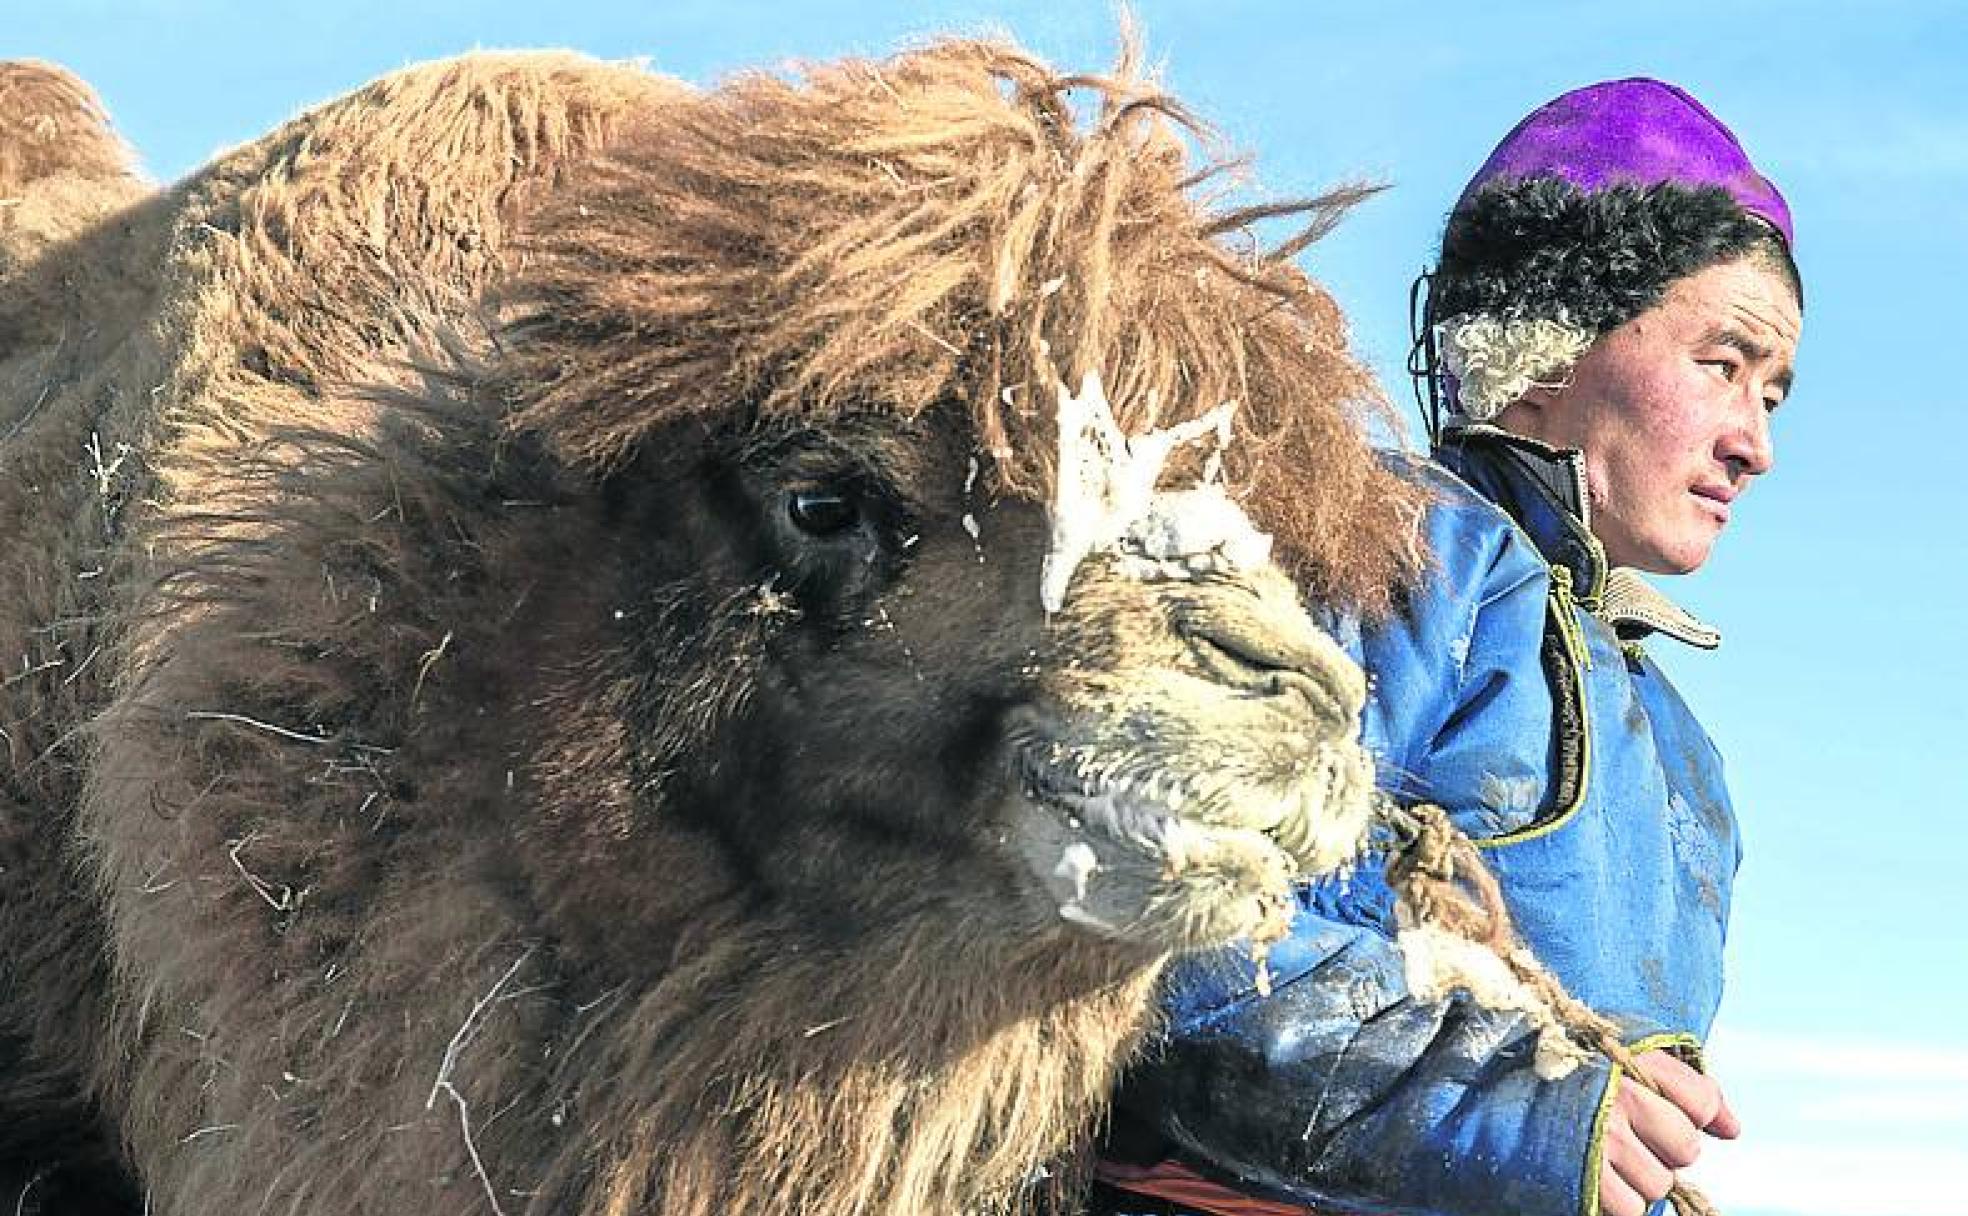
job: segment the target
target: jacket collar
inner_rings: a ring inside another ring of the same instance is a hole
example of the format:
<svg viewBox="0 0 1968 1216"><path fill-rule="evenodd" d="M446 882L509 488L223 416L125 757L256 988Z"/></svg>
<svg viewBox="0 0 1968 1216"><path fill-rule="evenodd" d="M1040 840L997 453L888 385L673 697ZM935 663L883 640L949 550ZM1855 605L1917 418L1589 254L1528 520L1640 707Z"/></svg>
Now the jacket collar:
<svg viewBox="0 0 1968 1216"><path fill-rule="evenodd" d="M1719 647L1721 634L1687 612L1630 569L1611 567L1590 527L1590 507L1582 452L1562 449L1482 423L1465 423L1445 428L1439 439L1434 458L1507 513L1523 529L1548 563L1567 570L1577 603L1606 623L1622 641L1637 641L1657 632L1703 649Z"/></svg>

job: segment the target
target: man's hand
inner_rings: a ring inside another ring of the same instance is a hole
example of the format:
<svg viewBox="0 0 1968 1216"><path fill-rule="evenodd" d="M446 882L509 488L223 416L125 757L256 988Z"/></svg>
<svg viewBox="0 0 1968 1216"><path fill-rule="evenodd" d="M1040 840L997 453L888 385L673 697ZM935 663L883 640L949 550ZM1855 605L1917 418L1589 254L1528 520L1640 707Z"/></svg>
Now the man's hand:
<svg viewBox="0 0 1968 1216"><path fill-rule="evenodd" d="M1601 1216L1642 1216L1652 1203L1666 1196L1675 1181L1674 1171L1691 1166L1700 1154L1702 1134L1733 1140L1741 1130L1718 1085L1664 1050L1649 1050L1636 1058L1637 1069L1656 1085L1666 1097L1657 1096L1632 1080L1622 1079L1608 1120L1600 1180L1599 1205Z"/></svg>

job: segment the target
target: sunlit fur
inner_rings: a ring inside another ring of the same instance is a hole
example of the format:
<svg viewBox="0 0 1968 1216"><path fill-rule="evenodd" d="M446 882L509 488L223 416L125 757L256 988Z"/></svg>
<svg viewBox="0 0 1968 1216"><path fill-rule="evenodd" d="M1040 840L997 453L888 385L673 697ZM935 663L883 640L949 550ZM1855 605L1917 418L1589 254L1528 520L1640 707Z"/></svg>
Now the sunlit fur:
<svg viewBox="0 0 1968 1216"><path fill-rule="evenodd" d="M47 67L0 65L0 224L0 1131L0 1202L49 1211L951 1214L1016 1209L1097 1120L1116 1071L1150 1019L1161 946L1096 937L1062 921L1001 842L1011 777L1002 720L1099 654L1120 680L1141 653L1096 616L1155 623L1156 588L1134 584L1129 611L1045 620L1036 596L1056 385L1098 366L1131 428L1240 402L1231 482L1303 585L1333 607L1380 610L1412 567L1417 500L1369 458L1356 415L1372 398L1327 297L1194 196L1203 174L1179 107L1133 74L1074 81L998 44L951 42L891 60L744 77L712 92L565 55L487 55L406 71L302 117L168 189L145 194L85 89ZM867 483L866 526L828 540L788 524L789 493ZM1307 729L1282 709L1236 737L1154 756L1160 771L1187 772ZM1316 230L1338 205L1285 210Z"/></svg>

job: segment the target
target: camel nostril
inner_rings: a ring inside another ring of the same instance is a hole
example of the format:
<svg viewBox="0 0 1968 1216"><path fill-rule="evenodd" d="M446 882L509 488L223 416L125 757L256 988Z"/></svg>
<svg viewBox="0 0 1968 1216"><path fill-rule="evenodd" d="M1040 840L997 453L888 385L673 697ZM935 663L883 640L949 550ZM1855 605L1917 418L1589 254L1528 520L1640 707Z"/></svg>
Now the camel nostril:
<svg viewBox="0 0 1968 1216"><path fill-rule="evenodd" d="M1214 680L1246 690L1273 695L1296 691L1325 716L1347 721L1357 720L1365 699L1365 678L1338 646L1305 620L1289 632L1230 615L1191 610L1177 613L1175 631L1186 640L1204 673Z"/></svg>
<svg viewBox="0 0 1968 1216"><path fill-rule="evenodd" d="M1294 657L1283 643L1260 630L1236 628L1229 623L1200 617L1179 623L1178 631L1196 645L1210 648L1233 664L1256 673L1292 671L1297 667Z"/></svg>

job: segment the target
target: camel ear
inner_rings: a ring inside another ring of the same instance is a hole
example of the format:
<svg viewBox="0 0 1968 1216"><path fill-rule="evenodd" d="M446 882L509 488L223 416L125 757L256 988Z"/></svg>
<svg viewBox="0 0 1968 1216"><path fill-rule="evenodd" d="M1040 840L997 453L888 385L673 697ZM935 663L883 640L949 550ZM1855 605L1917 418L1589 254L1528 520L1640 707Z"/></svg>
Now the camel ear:
<svg viewBox="0 0 1968 1216"><path fill-rule="evenodd" d="M29 261L51 245L79 235L107 215L132 203L150 191L139 176L134 153L115 131L100 100L89 86L62 67L35 61L0 61L0 200L6 200L0 215L0 276Z"/></svg>
<svg viewBox="0 0 1968 1216"><path fill-rule="evenodd" d="M128 178L136 174L135 156L115 131L105 108L91 87L64 68L41 61L0 61L0 197L15 198L40 183L60 175L101 181Z"/></svg>

